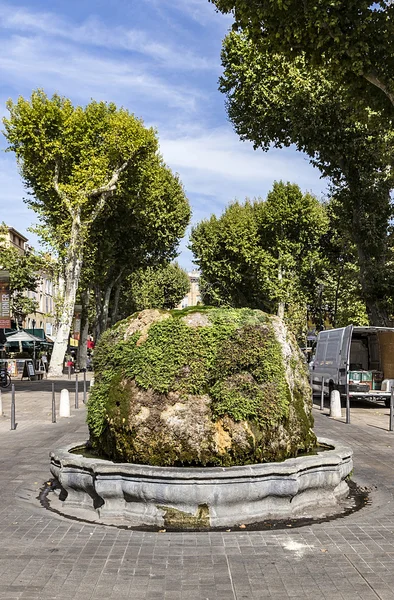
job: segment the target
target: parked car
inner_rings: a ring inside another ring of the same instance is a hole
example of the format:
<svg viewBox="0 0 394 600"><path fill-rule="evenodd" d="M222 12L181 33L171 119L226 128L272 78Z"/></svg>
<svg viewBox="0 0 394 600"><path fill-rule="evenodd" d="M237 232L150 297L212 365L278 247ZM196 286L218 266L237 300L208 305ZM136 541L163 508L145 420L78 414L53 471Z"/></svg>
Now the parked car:
<svg viewBox="0 0 394 600"><path fill-rule="evenodd" d="M391 389L394 385L394 328L374 327L361 327L351 325L347 327L321 331L318 336L314 356L310 364L311 382L313 393L321 395L322 385L324 378L324 394L330 394L337 389L341 394L346 394L348 386L350 399L355 398L371 398L383 400L389 407L390 401Z"/></svg>

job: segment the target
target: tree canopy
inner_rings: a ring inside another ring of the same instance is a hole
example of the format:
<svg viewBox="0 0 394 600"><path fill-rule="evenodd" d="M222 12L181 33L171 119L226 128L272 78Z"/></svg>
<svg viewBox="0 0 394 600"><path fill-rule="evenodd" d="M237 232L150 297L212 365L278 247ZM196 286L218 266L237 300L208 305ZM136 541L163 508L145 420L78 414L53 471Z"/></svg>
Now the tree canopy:
<svg viewBox="0 0 394 600"><path fill-rule="evenodd" d="M221 12L234 14L235 27L249 32L256 41L268 42L273 53L280 53L289 58L304 54L308 63L324 67L329 70L331 79L346 85L349 94L353 99L353 106L349 107L356 111L367 107L383 109L392 115L392 107L394 103L394 49L392 41L394 36L394 4L389 0L378 0L374 2L363 0L298 0L211 0Z"/></svg>
<svg viewBox="0 0 394 600"><path fill-rule="evenodd" d="M20 97L16 103L9 101L7 105L10 116L4 119L5 134L9 144L8 150L15 152L23 180L31 194L28 204L36 211L41 222L41 236L56 251L63 267L63 305L51 363L50 374L57 375L61 373L84 256L85 247L96 221L107 209L111 210L123 198L129 194L142 193L134 185L136 177L140 181L147 164L158 152L158 141L154 129L144 127L143 122L123 108L118 108L112 103L91 101L86 107L73 106L69 99L55 95L49 99L42 90L36 90L29 100ZM163 210L172 210L166 204L163 196ZM145 213L149 214L149 206L145 205ZM157 180L158 187L163 183Z"/></svg>
<svg viewBox="0 0 394 600"><path fill-rule="evenodd" d="M95 319L95 332L97 337L106 329L110 307L112 324L116 321L120 289L123 283L133 272L148 266L152 267L175 258L179 242L185 232L190 216L190 209L178 176L173 174L159 155L153 155L145 161L144 169L131 175L127 193L119 192L117 201L98 217L93 227L86 249L82 277L82 286L90 288L93 292L96 312Z"/></svg>
<svg viewBox="0 0 394 600"><path fill-rule="evenodd" d="M169 263L169 264L153 267L138 270L128 277L123 286L122 293L122 304L121 308L122 316L126 317L134 312L149 308L168 309L174 309L181 301L188 292L190 288L190 283L187 273L176 263Z"/></svg>
<svg viewBox="0 0 394 600"><path fill-rule="evenodd" d="M356 248L343 224L341 203L335 199L322 203L310 194L303 194L297 185L277 181L265 200L245 201L242 205L238 202L231 203L219 218L215 216L201 222L192 230L191 247L201 271L201 290L204 302L215 305L258 307L268 312L280 312L281 305L285 319L301 343L305 343L308 319L318 328L323 328L327 322L334 326L344 326L350 323L365 325L368 321L360 282Z"/></svg>
<svg viewBox="0 0 394 600"><path fill-rule="evenodd" d="M220 218L213 216L194 227L191 236L191 249L201 270L203 299L206 303L227 304L236 307L245 306L262 309L268 312L277 312L283 317L284 308L301 304L306 305L313 292L318 271L320 239L328 229L328 221L324 208L315 197L308 193L303 194L298 186L290 183L276 182L265 200L247 201L243 204L236 202L229 205Z"/></svg>
<svg viewBox="0 0 394 600"><path fill-rule="evenodd" d="M305 151L312 161L333 183L333 191L344 207L341 215L357 247L364 298L367 303L371 321L375 324L389 324L389 309L387 299L393 296L394 284L389 258L389 226L392 209L390 194L393 184L392 130L380 112L376 111L367 118L357 120L349 107L347 89L331 79L328 70L311 68L303 56L291 59L281 54L272 54L270 45L258 44L246 34L233 32L228 35L224 42L222 57L224 72L220 80L220 90L226 94L228 114L241 138L251 140L255 146L268 150L272 144L279 147L295 144L298 150Z"/></svg>

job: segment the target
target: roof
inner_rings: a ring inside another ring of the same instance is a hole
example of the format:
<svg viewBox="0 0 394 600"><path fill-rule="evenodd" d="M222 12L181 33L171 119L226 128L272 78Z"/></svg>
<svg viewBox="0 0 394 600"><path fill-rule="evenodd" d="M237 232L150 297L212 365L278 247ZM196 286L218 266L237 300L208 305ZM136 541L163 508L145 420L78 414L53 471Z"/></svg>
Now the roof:
<svg viewBox="0 0 394 600"><path fill-rule="evenodd" d="M29 241L28 240L28 238L26 237L14 228L10 226L7 225L8 231L9 232L10 232L17 235L19 237L25 242Z"/></svg>

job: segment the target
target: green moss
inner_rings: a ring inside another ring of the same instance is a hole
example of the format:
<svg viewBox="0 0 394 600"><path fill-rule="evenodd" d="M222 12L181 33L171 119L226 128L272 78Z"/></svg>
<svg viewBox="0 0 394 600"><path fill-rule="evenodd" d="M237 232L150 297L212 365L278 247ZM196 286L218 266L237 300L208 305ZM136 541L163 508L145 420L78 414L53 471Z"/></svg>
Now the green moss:
<svg viewBox="0 0 394 600"><path fill-rule="evenodd" d="M212 411L215 419L227 415L231 417L236 421L254 421L259 425L265 427L271 426L280 421L287 413L288 404L281 399L281 393L280 386L274 382L259 384L248 374L237 374L223 381L218 381L210 390L210 394L214 401L212 405Z"/></svg>
<svg viewBox="0 0 394 600"><path fill-rule="evenodd" d="M182 311L160 312L170 317L152 323L148 329L137 332L127 338L126 333L135 316L121 322L102 336L95 353L95 384L88 405L88 422L92 445L112 459L146 463L154 465L228 465L259 460L283 459L309 447L315 437L311 432L311 417L305 411L305 388L296 385L293 399L287 383L281 347L277 339L269 315L249 309L231 309L194 307ZM191 447L188 440L189 432L177 432L176 444L163 439L161 433L161 412L168 405L170 393L187 402L190 397L209 396L212 421L228 418L236 422L247 422L254 431L246 445L232 438L227 454L212 455L213 439L207 439L196 458L196 449ZM140 426L135 426L133 420L139 409L137 397L140 389L152 395L151 415L143 426L150 441L148 445L139 441ZM295 427L293 444L275 441L284 435L278 425L289 430ZM298 360L294 357L289 365L301 381L305 377ZM189 326L184 320L195 313L203 315L200 326Z"/></svg>
<svg viewBox="0 0 394 600"><path fill-rule="evenodd" d="M170 527L186 529L205 529L210 527L210 521L209 508L206 504L198 505L198 508L195 515L178 510L172 507L162 506L157 506L158 509L165 511L164 518L164 526L170 528Z"/></svg>

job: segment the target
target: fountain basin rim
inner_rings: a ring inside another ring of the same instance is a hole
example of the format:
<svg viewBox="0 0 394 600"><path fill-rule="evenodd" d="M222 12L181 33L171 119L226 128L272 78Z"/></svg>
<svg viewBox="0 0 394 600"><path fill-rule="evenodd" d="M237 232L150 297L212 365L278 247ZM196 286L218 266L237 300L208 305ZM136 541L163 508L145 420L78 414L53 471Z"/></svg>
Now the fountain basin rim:
<svg viewBox="0 0 394 600"><path fill-rule="evenodd" d="M50 452L51 462L65 468L86 470L98 475L119 475L132 474L141 477L168 477L183 480L216 479L226 479L234 476L238 478L243 476L254 477L272 475L280 476L322 467L336 466L352 459L353 452L350 447L326 438L318 438L318 444L332 447L332 449L319 451L313 455L290 458L280 462L271 462L225 467L187 467L155 466L132 463L119 463L104 459L88 458L70 452L76 448L86 446L86 441L67 446Z"/></svg>

